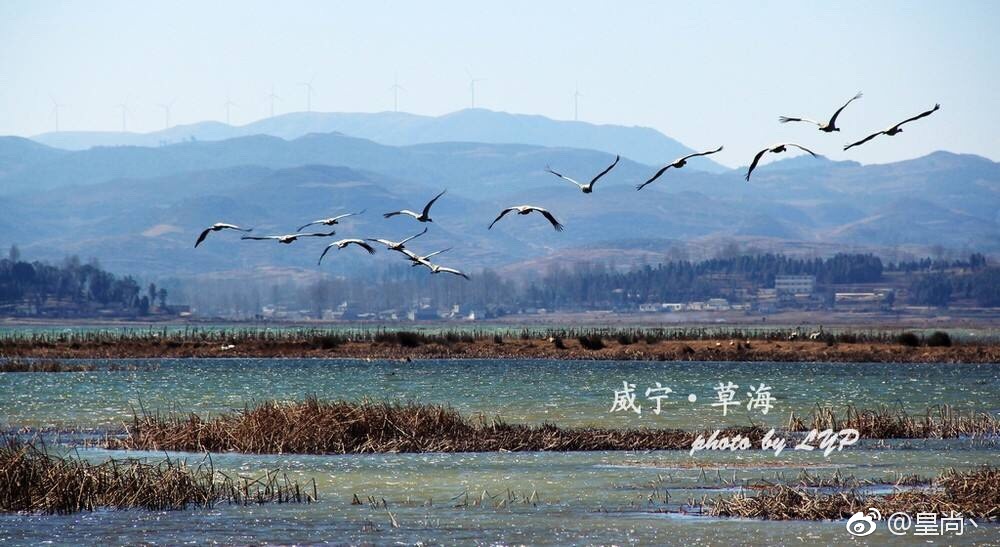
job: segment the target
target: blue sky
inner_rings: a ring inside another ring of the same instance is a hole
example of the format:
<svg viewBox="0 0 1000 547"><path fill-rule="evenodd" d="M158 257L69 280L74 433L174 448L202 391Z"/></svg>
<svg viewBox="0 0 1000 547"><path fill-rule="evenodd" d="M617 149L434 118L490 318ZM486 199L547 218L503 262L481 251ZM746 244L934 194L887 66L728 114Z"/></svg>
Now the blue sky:
<svg viewBox="0 0 1000 547"><path fill-rule="evenodd" d="M127 103L129 130L148 131L163 128L164 114L157 104L173 101L172 123L189 123L207 119L224 120L227 95L233 102L232 123L240 125L268 115L268 94L274 87L277 113L305 110L305 88L298 83L314 79L313 111L372 111L391 110L394 74L405 89L400 95L400 110L433 116L469 106L469 72L478 77L477 104L486 108L572 119L574 88L580 88L580 119L593 122L651 126L695 148L727 146L717 159L730 166L745 165L756 150L776 141L795 140L833 157L872 163L912 158L938 149L974 153L1000 161L1000 2L587 2L385 2L186 2L61 2L6 0L0 4L0 134L31 135L54 129L52 98L61 103L60 125L63 130L118 130L122 122L115 104ZM931 107L937 101L943 109L895 138L878 140L844 154L841 144ZM860 89L866 95L842 114L840 134L825 135L805 125L778 125L779 114L824 118Z"/></svg>

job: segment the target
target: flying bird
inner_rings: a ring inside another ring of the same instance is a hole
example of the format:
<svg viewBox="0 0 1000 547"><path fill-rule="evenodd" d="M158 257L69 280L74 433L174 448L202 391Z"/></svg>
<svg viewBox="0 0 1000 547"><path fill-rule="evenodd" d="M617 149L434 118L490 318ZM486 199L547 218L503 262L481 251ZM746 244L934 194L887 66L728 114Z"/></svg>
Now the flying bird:
<svg viewBox="0 0 1000 547"><path fill-rule="evenodd" d="M529 205L521 205L507 208L502 211L490 225L488 229L491 229L499 220L512 211L516 211L520 215L527 215L535 211L541 213L552 225L556 231L562 231L564 228L562 224L547 210L540 207Z"/></svg>
<svg viewBox="0 0 1000 547"><path fill-rule="evenodd" d="M851 148L865 143L880 135L894 136L899 133L903 132L902 125L919 119L928 116L940 108L940 104L936 104L932 109L907 119L886 129L870 135L861 140L851 144L846 145L844 148L845 151Z"/></svg>
<svg viewBox="0 0 1000 547"><path fill-rule="evenodd" d="M298 228L297 231L300 232L307 227L314 225L319 225L332 226L338 224L341 219L362 214L366 211L364 209L358 212L342 214L337 216L313 221Z"/></svg>
<svg viewBox="0 0 1000 547"><path fill-rule="evenodd" d="M689 159L701 156L705 156L716 153L722 150L724 146L721 146L714 150L713 150L690 154L680 158L658 170L651 178L636 187L637 190L641 190L642 188L658 179L666 170L672 167L675 168L680 168L684 167Z"/></svg>
<svg viewBox="0 0 1000 547"><path fill-rule="evenodd" d="M421 213L417 213L406 209L398 211L386 213L383 216L387 218L398 215L407 215L411 216L420 222L434 222L429 216L429 213L432 206L446 191L446 189L436 196L426 204Z"/></svg>
<svg viewBox="0 0 1000 547"><path fill-rule="evenodd" d="M338 249L342 249L349 245L354 244L366 250L370 254L375 254L375 249L363 240L361 239L341 239L326 246L317 263L319 265L329 250L334 247Z"/></svg>
<svg viewBox="0 0 1000 547"><path fill-rule="evenodd" d="M451 248L447 248L421 256L404 248L401 252L413 263L410 265L414 267L422 265L426 266L430 264L429 259L434 256L451 250Z"/></svg>
<svg viewBox="0 0 1000 547"><path fill-rule="evenodd" d="M470 279L468 275L456 269L434 264L428 263L424 265L426 265L429 269L432 274L447 273L453 274L464 278L468 281Z"/></svg>
<svg viewBox="0 0 1000 547"><path fill-rule="evenodd" d="M426 227L423 231L398 242L394 242L386 239L368 238L368 241L374 241L385 245L388 250L399 251L403 251L405 248L405 244L415 238L425 234L428 230Z"/></svg>
<svg viewBox="0 0 1000 547"><path fill-rule="evenodd" d="M331 231L326 233L299 233L282 235L260 236L244 236L240 239L249 240L275 240L283 244L290 244L301 237L327 237L335 235L335 231Z"/></svg>
<svg viewBox="0 0 1000 547"><path fill-rule="evenodd" d="M597 175L587 184L583 184L571 178L565 176L557 172L553 171L550 167L546 166L546 171L572 183L579 187L582 192L586 194L591 193L596 182L616 166L620 159L620 156L616 155L616 158L613 163Z"/></svg>
<svg viewBox="0 0 1000 547"><path fill-rule="evenodd" d="M786 151L788 146L793 146L807 152L814 157L818 157L815 153L804 147L795 143L782 143L764 149L758 152L755 156L750 166L745 178L749 182L751 174L756 167L759 161L764 154L768 152L775 153L781 153Z"/></svg>
<svg viewBox="0 0 1000 547"><path fill-rule="evenodd" d="M836 111L826 124L807 118L780 116L778 120L782 123L795 122L804 122L817 125L819 130L825 132L839 132L840 128L836 127L836 121L838 116L851 102L862 97L862 93L859 92Z"/></svg>
<svg viewBox="0 0 1000 547"><path fill-rule="evenodd" d="M244 232L251 232L253 228L247 228L245 229L232 224L222 223L215 223L210 227L201 232L194 246L196 248L205 240L210 232L217 232L225 229L229 229Z"/></svg>

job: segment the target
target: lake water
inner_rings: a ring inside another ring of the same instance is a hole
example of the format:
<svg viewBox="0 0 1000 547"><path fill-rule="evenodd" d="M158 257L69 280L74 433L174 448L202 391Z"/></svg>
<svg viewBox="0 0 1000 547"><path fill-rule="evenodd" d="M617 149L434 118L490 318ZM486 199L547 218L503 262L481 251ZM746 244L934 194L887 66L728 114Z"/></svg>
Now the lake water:
<svg viewBox="0 0 1000 547"><path fill-rule="evenodd" d="M253 476L276 468L302 480L317 479L320 501L313 505L218 506L213 509L180 512L104 511L66 516L0 515L0 540L33 543L50 540L58 544L151 542L173 544L192 539L230 543L432 543L799 544L834 544L852 541L842 522L774 522L713 519L655 513L658 509L678 509L690 499L729 493L735 472L736 484L759 478L792 480L804 468L814 475L844 474L866 479L891 480L900 472L936 476L943 469L999 462L1000 446L995 440L899 441L848 448L825 457L817 452L745 453L627 452L310 456L213 454L215 466ZM618 427L710 428L753 423L784 424L789 412L806 413L816 404L872 407L882 403L922 412L928 405L949 404L964 409L1000 413L1000 364L968 365L611 362L461 360L402 362L343 360L272 359L192 360L92 361L100 366L130 364L149 368L124 372L0 374L0 427L28 426L65 429L117 427L141 403L146 409L213 414L265 399L298 400L313 394L325 399L362 399L448 403L466 414L500 415L508 421ZM609 413L614 393L625 381L635 384L643 413ZM748 389L761 383L768 385L776 401L768 414L745 408ZM947 539L948 544L996 542L1000 536L997 525L986 525ZM735 398L744 404L722 415L714 388L721 382L739 384ZM643 392L657 382L673 390L656 416ZM400 527L392 528L386 509L351 504L352 495L386 500ZM871 544L906 544L915 540L879 531L863 540ZM537 503L495 506L512 489L520 499L535 492ZM127 453L88 449L79 455L97 461ZM160 460L164 453L139 453L129 455ZM171 454L197 463L199 454Z"/></svg>

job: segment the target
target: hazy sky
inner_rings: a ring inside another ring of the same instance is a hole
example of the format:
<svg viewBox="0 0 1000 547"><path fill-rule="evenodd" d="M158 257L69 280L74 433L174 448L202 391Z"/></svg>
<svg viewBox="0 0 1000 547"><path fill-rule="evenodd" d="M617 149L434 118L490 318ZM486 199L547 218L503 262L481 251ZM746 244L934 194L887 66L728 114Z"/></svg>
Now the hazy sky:
<svg viewBox="0 0 1000 547"><path fill-rule="evenodd" d="M276 113L305 110L305 80L314 79L313 111L379 111L392 109L391 85L398 74L401 110L434 116L470 106L469 73L478 78L477 106L572 120L574 87L580 88L580 119L593 122L651 126L695 148L726 145L718 160L731 166L745 165L756 150L773 142L793 139L835 158L877 163L914 157L939 149L975 153L1000 161L1000 2L689 2L409 2L95 1L61 2L6 0L0 3L0 133L27 136L55 129L52 99L59 101L61 130L119 130L122 123L118 103L128 104L128 130L149 131L164 127L164 112L156 104L174 101L171 122L179 125L207 119L224 120L227 96L233 101L232 124L240 125L268 115L270 90L280 96ZM841 145L933 106L940 101L942 110L893 138L884 138L844 154ZM805 125L778 125L779 114L824 118L860 89L866 95L842 114L840 134L827 135Z"/></svg>

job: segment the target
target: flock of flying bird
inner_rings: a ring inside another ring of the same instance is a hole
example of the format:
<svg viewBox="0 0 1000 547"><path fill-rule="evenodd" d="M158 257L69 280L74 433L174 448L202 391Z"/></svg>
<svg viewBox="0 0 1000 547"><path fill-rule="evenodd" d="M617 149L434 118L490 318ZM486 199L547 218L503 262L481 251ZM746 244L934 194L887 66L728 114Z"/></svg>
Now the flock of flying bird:
<svg viewBox="0 0 1000 547"><path fill-rule="evenodd" d="M423 256L408 249L405 244L429 231L425 226L424 231L397 242L378 238L349 238L336 241L327 245L320 256L317 264L321 264L323 259L332 248L343 249L350 245L358 246L373 255L376 249L368 242L380 243L388 250L402 253L413 266L425 266L432 274L447 273L469 279L468 275L456 269L432 263L429 259L451 249L442 249ZM295 234L257 236L243 235L242 240L274 240L279 243L290 244L303 237L329 237L335 235L335 231L303 233L304 228L317 225L336 226L342 219L363 214L364 210L354 213L347 213L332 217L315 220L299 227ZM803 122L816 125L820 131L828 133L841 131L836 124L838 116L852 102L862 97L860 92L833 113L826 123L802 117L779 116L780 123ZM894 136L903 131L902 126L931 114L941 108L938 103L933 108L844 146L845 151L864 144L881 135ZM539 213L559 232L564 228L551 212L544 208L532 205L519 205L503 209L490 225L489 230L508 213L515 212L520 215L527 215L533 212ZM724 149L720 146L714 150L692 153L677 159L661 168L647 180L636 187L638 191L658 179L670 168L683 168L691 158L711 155ZM747 182L764 154L785 152L788 147L795 147L816 157L813 151L797 143L789 142L772 145L756 153L745 176ZM557 172L547 167L546 171L577 186L585 194L592 193L597 182L618 164L621 156L616 156L615 161L585 184ZM433 222L430 216L430 209L447 191L443 191L427 203L420 213L406 209L385 213L384 219L400 215L409 216L421 223ZM221 222L212 225L201 232L195 244L196 248L206 239L209 233L224 230L231 230L249 233L252 229Z"/></svg>

